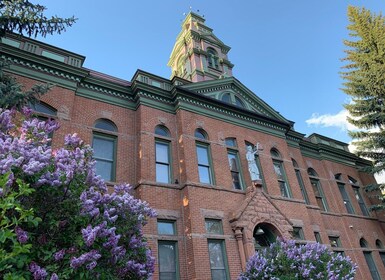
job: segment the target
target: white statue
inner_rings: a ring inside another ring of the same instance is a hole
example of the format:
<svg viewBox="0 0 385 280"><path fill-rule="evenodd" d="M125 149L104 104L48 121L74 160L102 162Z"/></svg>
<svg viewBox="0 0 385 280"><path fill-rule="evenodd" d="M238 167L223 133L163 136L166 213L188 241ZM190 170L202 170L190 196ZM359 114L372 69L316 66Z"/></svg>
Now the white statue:
<svg viewBox="0 0 385 280"><path fill-rule="evenodd" d="M246 157L248 164L248 168L250 175L252 181L259 180L261 179L259 170L255 160L255 154L258 154L259 148L259 143L257 143L254 147L249 145L247 147Z"/></svg>

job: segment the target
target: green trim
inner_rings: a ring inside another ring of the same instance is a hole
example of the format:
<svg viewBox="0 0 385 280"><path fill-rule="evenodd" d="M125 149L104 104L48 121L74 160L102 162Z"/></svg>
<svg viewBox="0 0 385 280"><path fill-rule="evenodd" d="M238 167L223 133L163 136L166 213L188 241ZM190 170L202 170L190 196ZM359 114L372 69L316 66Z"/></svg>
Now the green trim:
<svg viewBox="0 0 385 280"><path fill-rule="evenodd" d="M134 110L136 109L136 105L133 101L127 100L120 98L107 95L104 93L94 91L89 89L83 88L78 88L75 94L82 97L87 98L94 100L100 101L105 103L114 105L128 109Z"/></svg>
<svg viewBox="0 0 385 280"><path fill-rule="evenodd" d="M62 78L41 72L36 71L32 70L32 72L30 68L27 68L13 64L9 66L9 67L6 71L17 75L21 75L28 78L41 81L45 83L57 85L61 87L66 88L72 90L76 90L77 85L77 81L72 80L68 80L67 77Z"/></svg>

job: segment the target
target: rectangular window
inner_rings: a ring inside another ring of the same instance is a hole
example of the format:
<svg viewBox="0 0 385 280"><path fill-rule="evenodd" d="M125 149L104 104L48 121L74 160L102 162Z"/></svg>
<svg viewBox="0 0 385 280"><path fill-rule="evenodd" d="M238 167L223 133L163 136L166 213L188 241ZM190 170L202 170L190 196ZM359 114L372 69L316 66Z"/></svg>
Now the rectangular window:
<svg viewBox="0 0 385 280"><path fill-rule="evenodd" d="M318 205L322 211L327 211L327 207L325 198L321 188L319 180L314 178L310 178L311 184L312 185L316 200Z"/></svg>
<svg viewBox="0 0 385 280"><path fill-rule="evenodd" d="M346 208L348 213L350 214L354 214L354 210L351 203L350 199L346 191L345 186L345 185L341 183L337 183L338 187L342 197L343 201L344 204Z"/></svg>
<svg viewBox="0 0 385 280"><path fill-rule="evenodd" d="M165 220L158 220L157 225L158 234L161 235L175 235L176 233L175 225L175 221Z"/></svg>
<svg viewBox="0 0 385 280"><path fill-rule="evenodd" d="M329 236L329 241L332 248L336 248L341 247L341 245L340 238L335 236Z"/></svg>
<svg viewBox="0 0 385 280"><path fill-rule="evenodd" d="M286 177L282 163L282 162L274 160L273 159L273 164L274 168L278 181L280 189L281 196L286 197L291 197L291 195L286 179Z"/></svg>
<svg viewBox="0 0 385 280"><path fill-rule="evenodd" d="M322 243L322 241L321 236L319 232L314 232L314 234L316 242L320 243L321 245Z"/></svg>
<svg viewBox="0 0 385 280"><path fill-rule="evenodd" d="M209 239L208 242L209 257L211 270L211 279L214 280L226 280L228 279L227 262L225 252L224 244L224 240L219 240Z"/></svg>
<svg viewBox="0 0 385 280"><path fill-rule="evenodd" d="M368 266L373 280L381 280L381 278L379 274L372 256L372 253L367 251L364 251L364 256L366 260Z"/></svg>
<svg viewBox="0 0 385 280"><path fill-rule="evenodd" d="M300 227L293 227L293 231L292 233L293 239L298 240L304 240L304 236L303 229Z"/></svg>
<svg viewBox="0 0 385 280"><path fill-rule="evenodd" d="M159 272L159 280L178 280L178 263L177 242L173 241L158 241L158 250Z"/></svg>
<svg viewBox="0 0 385 280"><path fill-rule="evenodd" d="M381 252L379 253L381 258L381 259L384 266L385 268L385 252Z"/></svg>
<svg viewBox="0 0 385 280"><path fill-rule="evenodd" d="M353 185L353 191L354 189L355 196L357 200L363 215L365 216L369 216L369 213L367 209L363 199L360 193L360 191L359 187L354 187Z"/></svg>
<svg viewBox="0 0 385 280"><path fill-rule="evenodd" d="M96 162L95 169L96 167L96 174L101 176L105 181L115 181L115 171L116 141L116 137L106 135L96 134L94 132L92 145L94 152L94 158Z"/></svg>
<svg viewBox="0 0 385 280"><path fill-rule="evenodd" d="M205 219L205 223L206 231L207 233L212 234L222 235L223 233L222 223L221 220L211 219Z"/></svg>
<svg viewBox="0 0 385 280"><path fill-rule="evenodd" d="M240 164L238 154L236 151L230 151L229 149L228 153L228 157L230 169L231 176L232 178L232 182L233 188L241 190L242 188L243 190L242 178L240 168Z"/></svg>
<svg viewBox="0 0 385 280"><path fill-rule="evenodd" d="M156 140L155 146L156 152L156 182L165 183L171 183L171 177L170 150L170 146L168 142Z"/></svg>
<svg viewBox="0 0 385 280"><path fill-rule="evenodd" d="M299 169L295 169L296 176L301 190L301 192L306 203L307 204L309 204L309 200L308 197L304 184L301 174Z"/></svg>
<svg viewBox="0 0 385 280"><path fill-rule="evenodd" d="M199 179L201 183L212 184L213 184L213 179L210 160L209 151L209 147L206 145L197 144L196 147L198 163L198 167Z"/></svg>

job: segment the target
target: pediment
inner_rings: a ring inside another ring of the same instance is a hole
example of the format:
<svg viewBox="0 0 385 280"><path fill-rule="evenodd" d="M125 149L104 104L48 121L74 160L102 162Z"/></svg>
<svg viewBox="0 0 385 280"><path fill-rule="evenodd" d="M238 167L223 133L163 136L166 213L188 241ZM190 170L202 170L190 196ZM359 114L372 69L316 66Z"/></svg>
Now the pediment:
<svg viewBox="0 0 385 280"><path fill-rule="evenodd" d="M263 116L283 122L291 123L260 98L253 92L243 85L243 84L233 77L226 78L215 80L198 82L181 86L181 87L186 89L220 101L224 105L228 104L253 112L257 113Z"/></svg>

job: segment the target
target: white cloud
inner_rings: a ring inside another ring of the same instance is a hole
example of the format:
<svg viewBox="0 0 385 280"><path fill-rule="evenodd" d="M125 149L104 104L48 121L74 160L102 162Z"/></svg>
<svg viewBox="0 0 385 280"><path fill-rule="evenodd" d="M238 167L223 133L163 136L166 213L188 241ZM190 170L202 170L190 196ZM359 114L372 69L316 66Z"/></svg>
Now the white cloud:
<svg viewBox="0 0 385 280"><path fill-rule="evenodd" d="M337 127L344 131L349 130L357 130L357 129L354 125L350 124L347 120L348 115L348 111L344 109L342 110L336 114L326 114L320 115L317 113L313 113L310 119L306 120L306 123L310 126L332 127Z"/></svg>

